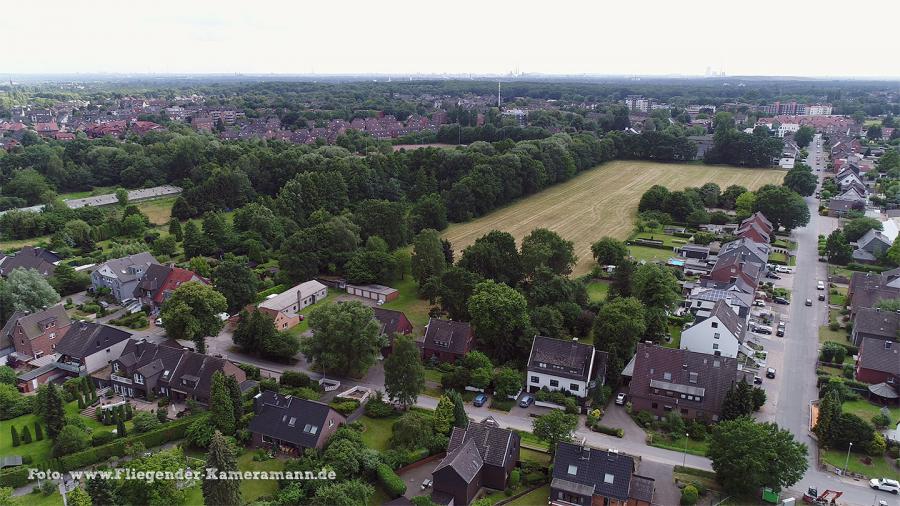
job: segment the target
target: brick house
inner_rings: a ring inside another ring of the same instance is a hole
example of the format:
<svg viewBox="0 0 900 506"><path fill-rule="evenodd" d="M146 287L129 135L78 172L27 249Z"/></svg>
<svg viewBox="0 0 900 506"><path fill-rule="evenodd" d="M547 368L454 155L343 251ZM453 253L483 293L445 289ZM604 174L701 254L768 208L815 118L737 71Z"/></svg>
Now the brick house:
<svg viewBox="0 0 900 506"><path fill-rule="evenodd" d="M209 285L210 281L186 269L159 264L150 264L133 292L133 297L140 301L142 305L150 306L152 312L159 310L163 304L180 285L187 282L193 281Z"/></svg>
<svg viewBox="0 0 900 506"><path fill-rule="evenodd" d="M413 327L411 323L403 312L394 310L389 310L377 307L373 308L374 317L378 324L380 329L380 334L388 338L388 345L381 349L382 356L387 357L392 351L394 336L398 334L408 335L412 333Z"/></svg>
<svg viewBox="0 0 900 506"><path fill-rule="evenodd" d="M751 383L753 375L738 368L738 359L716 356L679 349L671 349L639 342L633 365L633 375L629 385L629 390L634 411L648 411L656 417L661 417L672 411L678 412L683 418L718 421L725 396L731 386L742 379Z"/></svg>
<svg viewBox="0 0 900 506"><path fill-rule="evenodd" d="M423 361L427 361L434 357L439 361L453 363L460 359L474 347L474 335L470 325L464 322L431 318L427 326L422 346Z"/></svg>
<svg viewBox="0 0 900 506"><path fill-rule="evenodd" d="M550 486L549 504L556 506L650 506L653 501L655 479L635 474L636 466L634 458L613 450L601 450L571 443L559 443L554 454L553 476Z"/></svg>
<svg viewBox="0 0 900 506"><path fill-rule="evenodd" d="M16 312L11 316L2 330L2 335L10 340L15 349L17 357L24 360L36 359L46 355L53 354L56 346L65 334L72 323L62 304L58 304L47 309L34 313Z"/></svg>
<svg viewBox="0 0 900 506"><path fill-rule="evenodd" d="M900 343L889 340L883 340L872 338L864 338L861 343L856 368L856 379L869 384L886 383L893 383L900 375Z"/></svg>
<svg viewBox="0 0 900 506"><path fill-rule="evenodd" d="M61 259L58 255L48 250L39 247L25 246L14 255L10 256L0 256L0 276L6 277L15 269L19 268L35 270L44 277L49 277L54 273L56 265Z"/></svg>
<svg viewBox="0 0 900 506"><path fill-rule="evenodd" d="M249 425L252 446L256 448L272 448L282 453L301 456L307 449L321 450L337 429L347 421L345 417L324 403L287 396L270 391L262 391L254 397L254 407L255 415Z"/></svg>
<svg viewBox="0 0 900 506"><path fill-rule="evenodd" d="M883 340L894 340L900 337L900 312L882 310L878 308L859 308L856 313L853 322L851 338L852 343L856 346L860 346L863 339L867 338L871 338Z"/></svg>

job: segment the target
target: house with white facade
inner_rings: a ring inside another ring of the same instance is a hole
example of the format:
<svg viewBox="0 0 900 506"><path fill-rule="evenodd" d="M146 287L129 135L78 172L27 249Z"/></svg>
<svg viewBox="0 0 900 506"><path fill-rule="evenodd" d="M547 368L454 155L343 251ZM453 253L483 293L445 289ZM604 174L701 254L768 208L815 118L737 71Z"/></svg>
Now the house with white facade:
<svg viewBox="0 0 900 506"><path fill-rule="evenodd" d="M716 302L706 318L698 318L692 326L682 332L680 344L681 349L718 356L736 358L743 338L745 324L734 309L724 299Z"/></svg>
<svg viewBox="0 0 900 506"><path fill-rule="evenodd" d="M532 393L545 387L551 391L562 390L582 399L587 395L590 383L595 377L602 383L606 368L607 356L604 352L595 351L593 346L574 341L557 339L541 336L535 336L527 365L527 390Z"/></svg>
<svg viewBox="0 0 900 506"><path fill-rule="evenodd" d="M318 281L310 280L295 286L286 291L268 298L258 305L259 310L268 314L272 317L276 328L283 331L293 327L301 321L299 311L327 297L327 287Z"/></svg>
<svg viewBox="0 0 900 506"><path fill-rule="evenodd" d="M102 288L108 288L113 298L120 303L134 297L135 290L151 265L160 263L147 251L129 256L110 260L99 265L91 274L92 287L96 291Z"/></svg>

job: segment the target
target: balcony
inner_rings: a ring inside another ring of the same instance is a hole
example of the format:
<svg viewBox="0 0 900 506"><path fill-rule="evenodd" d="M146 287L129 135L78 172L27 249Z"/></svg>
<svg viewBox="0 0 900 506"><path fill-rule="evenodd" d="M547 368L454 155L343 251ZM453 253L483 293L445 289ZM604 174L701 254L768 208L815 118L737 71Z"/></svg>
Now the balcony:
<svg viewBox="0 0 900 506"><path fill-rule="evenodd" d="M131 379L124 377L119 376L114 374L110 374L110 380L126 384L130 384L129 385L133 383Z"/></svg>
<svg viewBox="0 0 900 506"><path fill-rule="evenodd" d="M82 366L77 362L57 362L56 364L58 368L67 371L78 374L82 373L84 370Z"/></svg>

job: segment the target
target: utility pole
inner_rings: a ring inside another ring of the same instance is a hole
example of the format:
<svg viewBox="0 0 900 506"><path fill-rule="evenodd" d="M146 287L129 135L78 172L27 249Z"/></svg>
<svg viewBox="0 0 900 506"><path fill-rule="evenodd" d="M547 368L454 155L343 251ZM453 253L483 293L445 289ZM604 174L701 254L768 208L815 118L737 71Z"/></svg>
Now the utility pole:
<svg viewBox="0 0 900 506"><path fill-rule="evenodd" d="M498 111L501 107L501 83L502 82L498 81L498 90L497 101Z"/></svg>

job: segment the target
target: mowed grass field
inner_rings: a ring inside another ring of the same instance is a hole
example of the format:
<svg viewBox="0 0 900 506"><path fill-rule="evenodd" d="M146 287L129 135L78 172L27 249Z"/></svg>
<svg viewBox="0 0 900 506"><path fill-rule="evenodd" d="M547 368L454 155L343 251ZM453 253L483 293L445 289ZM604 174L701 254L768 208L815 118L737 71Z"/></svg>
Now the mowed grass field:
<svg viewBox="0 0 900 506"><path fill-rule="evenodd" d="M575 253L580 258L572 274L579 275L588 272L592 263L590 244L605 235L625 240L633 230L638 202L642 194L655 183L674 191L689 186L698 187L708 182L715 182L724 190L728 185L737 184L752 190L766 184L781 184L786 171L775 169L747 169L731 167L663 163L619 160L610 162L581 173L569 181L552 187L467 223L451 225L442 236L452 243L458 259L462 250L480 237L494 229L509 232L519 241L535 228L549 228L575 244Z"/></svg>

